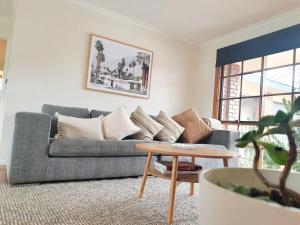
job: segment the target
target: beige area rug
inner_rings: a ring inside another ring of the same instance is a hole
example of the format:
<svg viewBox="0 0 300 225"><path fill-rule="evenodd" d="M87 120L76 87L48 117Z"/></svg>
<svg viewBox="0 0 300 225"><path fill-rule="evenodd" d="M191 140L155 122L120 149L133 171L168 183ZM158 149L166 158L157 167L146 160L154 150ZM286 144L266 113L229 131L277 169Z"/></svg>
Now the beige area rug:
<svg viewBox="0 0 300 225"><path fill-rule="evenodd" d="M0 224L8 225L13 224L31 225L32 224L66 224L75 225L79 224L92 225L109 225L113 224L120 225L155 225L166 224L169 194L169 181L152 177L147 180L144 197L141 201L137 197L141 179L134 178L107 180L80 182L50 183L51 184L12 186L5 184L0 184ZM199 195L189 196L189 185L184 183L178 186L176 195L175 206L174 225L181 225L200 224L197 213L198 209L197 205Z"/></svg>

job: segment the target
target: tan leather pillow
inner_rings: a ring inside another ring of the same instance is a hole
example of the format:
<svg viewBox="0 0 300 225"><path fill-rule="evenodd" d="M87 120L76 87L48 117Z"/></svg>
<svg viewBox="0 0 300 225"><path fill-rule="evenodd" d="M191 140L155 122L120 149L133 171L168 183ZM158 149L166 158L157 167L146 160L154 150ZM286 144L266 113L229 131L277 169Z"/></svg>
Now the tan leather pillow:
<svg viewBox="0 0 300 225"><path fill-rule="evenodd" d="M193 109L189 109L173 117L174 120L183 127L185 128L181 136L181 140L186 143L197 143L211 135L212 131L212 130L201 118Z"/></svg>

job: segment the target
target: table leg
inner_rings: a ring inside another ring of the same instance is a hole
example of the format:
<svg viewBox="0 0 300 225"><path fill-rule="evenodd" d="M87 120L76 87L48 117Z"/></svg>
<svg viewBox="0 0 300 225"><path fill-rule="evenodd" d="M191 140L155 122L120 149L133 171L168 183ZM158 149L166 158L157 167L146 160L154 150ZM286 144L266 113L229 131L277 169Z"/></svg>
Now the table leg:
<svg viewBox="0 0 300 225"><path fill-rule="evenodd" d="M223 163L224 167L228 167L228 159L227 158L223 158Z"/></svg>
<svg viewBox="0 0 300 225"><path fill-rule="evenodd" d="M194 195L194 183L190 183L190 196ZM195 157L192 157L192 163L196 164L195 163Z"/></svg>
<svg viewBox="0 0 300 225"><path fill-rule="evenodd" d="M138 197L141 198L143 197L143 193L144 191L145 185L147 178L151 162L152 158L152 154L153 155L150 151L148 154L148 156L144 170L144 172L141 185L139 195Z"/></svg>
<svg viewBox="0 0 300 225"><path fill-rule="evenodd" d="M168 214L168 218L167 220L168 224L172 224L173 218L174 204L175 200L176 184L177 177L178 161L178 156L173 156L172 172L171 177L170 193L169 204Z"/></svg>

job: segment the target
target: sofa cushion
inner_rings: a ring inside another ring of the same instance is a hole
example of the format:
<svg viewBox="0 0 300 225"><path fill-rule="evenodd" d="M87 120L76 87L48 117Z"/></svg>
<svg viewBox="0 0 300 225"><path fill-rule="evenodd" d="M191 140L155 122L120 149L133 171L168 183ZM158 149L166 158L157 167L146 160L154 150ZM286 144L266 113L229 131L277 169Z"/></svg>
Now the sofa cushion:
<svg viewBox="0 0 300 225"><path fill-rule="evenodd" d="M107 140L101 141L81 139L74 140L70 139L53 139L51 142L49 152L50 156L65 157L75 157L73 156L82 157L100 157L123 156L142 156L147 155L147 153L136 149L135 145L141 143L146 143L145 141L139 140L131 140L113 141Z"/></svg>
<svg viewBox="0 0 300 225"><path fill-rule="evenodd" d="M219 120L212 118L202 118L202 119L210 128L215 129L220 129L222 125L220 120Z"/></svg>
<svg viewBox="0 0 300 225"><path fill-rule="evenodd" d="M41 109L42 113L45 113L51 116L51 126L50 137L54 137L56 135L57 131L57 118L55 117L55 113L57 112L65 116L70 116L80 118L89 118L89 110L86 108L67 107L59 106L54 105L44 104Z"/></svg>
<svg viewBox="0 0 300 225"><path fill-rule="evenodd" d="M163 125L164 127L157 135L155 138L160 141L173 142L177 141L177 140L180 136L184 130L185 129L181 126L169 116L169 115L162 111L161 110L156 118L156 121Z"/></svg>
<svg viewBox="0 0 300 225"><path fill-rule="evenodd" d="M141 106L138 106L136 110L131 114L131 119L135 125L141 128L141 131L131 136L132 138L140 140L153 140L154 137L164 128L161 124L157 122L153 119L147 114L144 111Z"/></svg>
<svg viewBox="0 0 300 225"><path fill-rule="evenodd" d="M212 133L212 129L203 121L196 111L195 111L191 108L175 116L173 116L173 119L183 127L185 128L180 138L182 142L187 143L198 143L203 140L204 140L209 137Z"/></svg>
<svg viewBox="0 0 300 225"><path fill-rule="evenodd" d="M120 140L126 137L127 136L134 134L140 131L141 129L134 124L130 119L124 107L122 106L115 111L109 114L103 118L103 133L105 138L109 140Z"/></svg>
<svg viewBox="0 0 300 225"><path fill-rule="evenodd" d="M55 114L58 120L57 127L58 132L56 136L58 138L64 138L77 139L79 138L95 140L102 140L104 139L102 127L102 118L101 116L96 118L78 118L74 117L64 116L58 113Z"/></svg>

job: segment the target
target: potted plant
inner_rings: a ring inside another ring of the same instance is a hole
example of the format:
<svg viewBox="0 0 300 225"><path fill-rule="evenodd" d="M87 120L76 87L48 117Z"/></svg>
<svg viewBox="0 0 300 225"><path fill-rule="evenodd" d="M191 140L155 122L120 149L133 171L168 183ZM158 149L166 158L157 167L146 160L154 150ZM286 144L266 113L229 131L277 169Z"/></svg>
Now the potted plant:
<svg viewBox="0 0 300 225"><path fill-rule="evenodd" d="M296 113L300 111L300 96L293 103L289 105L287 112L279 110L274 116L266 116L261 118L257 125L257 129L248 132L238 139L236 146L242 148L251 145L255 151L255 155L253 161L253 169L239 168L229 168L208 170L202 173L200 179L200 220L202 225L270 225L300 225L300 173L291 173L292 165L297 161L296 128L300 126L300 121L294 118ZM281 171L269 170L260 170L258 167L262 149L264 149L274 163L281 165ZM268 136L279 135L286 135L288 142L288 149L269 141Z"/></svg>

